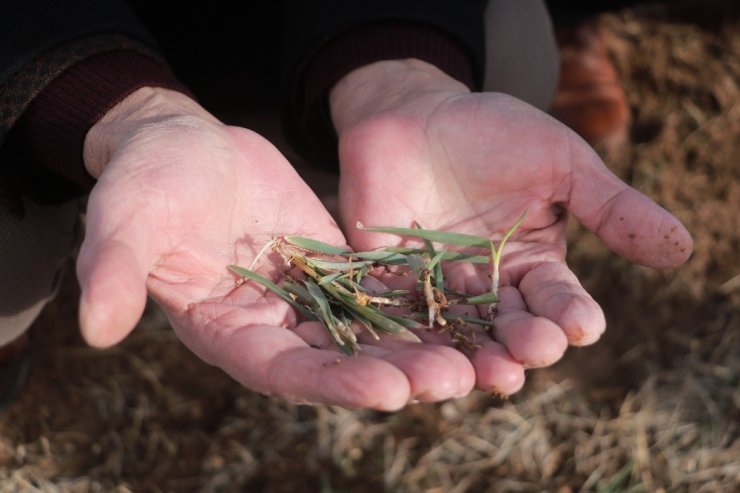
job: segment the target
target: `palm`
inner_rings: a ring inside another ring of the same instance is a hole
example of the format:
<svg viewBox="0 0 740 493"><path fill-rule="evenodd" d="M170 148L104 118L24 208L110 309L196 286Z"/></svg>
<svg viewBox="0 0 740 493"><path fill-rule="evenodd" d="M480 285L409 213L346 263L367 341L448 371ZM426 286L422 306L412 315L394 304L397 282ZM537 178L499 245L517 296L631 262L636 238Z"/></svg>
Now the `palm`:
<svg viewBox="0 0 740 493"><path fill-rule="evenodd" d="M115 154L89 199L88 230L78 264L83 290L81 309L83 331L94 344L106 345L118 342L139 319L148 292L164 309L178 335L191 350L206 361L219 366L249 388L293 400L392 409L400 407L413 398L441 399L464 394L472 387L472 367L463 359L441 353L439 348L367 348L361 356L335 364L338 354L315 322L301 323L287 303L250 282L236 288L236 277L227 270L229 263L249 267L263 246L276 234L299 234L342 246L345 239L329 214L276 149L259 136L246 130L209 124L198 128L165 128L130 141ZM259 272L275 279L281 264L268 253L259 262Z"/></svg>
<svg viewBox="0 0 740 493"><path fill-rule="evenodd" d="M525 209L527 216L514 241L508 243L502 265L502 305L493 339L475 355L479 385L503 391L517 390L512 382L517 370L510 357L522 366L545 366L560 358L568 343L582 345L595 341L606 326L600 308L586 293L565 264L565 210L570 210L620 254L651 265L671 264L684 255L670 248L658 231L678 235L679 224L669 214L623 184L610 174L592 151L570 131L542 113L508 96L489 94L469 94L446 98L436 104L415 105L413 101L348 129L339 140L342 165L340 199L350 244L356 248L373 248L398 238L372 236L355 229L353 224L408 226L415 220L424 227L499 238ZM453 268L446 277L453 289L481 292L489 288L488 271L466 267ZM656 234L631 242L641 227ZM508 378L500 368L508 368Z"/></svg>

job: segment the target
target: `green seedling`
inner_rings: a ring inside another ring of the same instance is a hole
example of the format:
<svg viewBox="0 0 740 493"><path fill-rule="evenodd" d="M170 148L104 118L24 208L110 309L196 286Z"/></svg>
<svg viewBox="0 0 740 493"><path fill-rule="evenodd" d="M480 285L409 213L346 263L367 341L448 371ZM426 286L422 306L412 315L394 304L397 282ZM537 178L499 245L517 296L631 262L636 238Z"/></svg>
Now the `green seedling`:
<svg viewBox="0 0 740 493"><path fill-rule="evenodd" d="M385 334L411 341L421 341L413 331L436 329L449 331L455 344L464 349L476 347L460 330L462 326L475 325L491 329L499 300L500 265L504 246L524 220L524 212L496 245L488 238L444 231L428 230L415 223L413 228L379 227L366 227L358 223L357 227L365 231L386 233L423 240L424 248L395 247L363 252L353 252L348 248L333 246L317 240L296 236L279 236L272 239L259 253L248 269L231 264L229 268L239 276L236 286L252 281L273 292L297 310L305 320L319 320L335 345L346 354L357 354L360 350L356 333L363 330L376 339ZM471 296L446 289L443 266L449 262L465 262L491 265L491 292ZM415 290L393 290L381 293L371 293L361 284L364 277L382 269L389 272L392 268L403 275L411 275L417 281ZM286 268L280 281L274 282L253 270L258 260L269 248L275 251L285 260ZM461 304L467 305L488 304L488 320L449 314L448 307ZM489 250L490 255L449 250L449 246Z"/></svg>

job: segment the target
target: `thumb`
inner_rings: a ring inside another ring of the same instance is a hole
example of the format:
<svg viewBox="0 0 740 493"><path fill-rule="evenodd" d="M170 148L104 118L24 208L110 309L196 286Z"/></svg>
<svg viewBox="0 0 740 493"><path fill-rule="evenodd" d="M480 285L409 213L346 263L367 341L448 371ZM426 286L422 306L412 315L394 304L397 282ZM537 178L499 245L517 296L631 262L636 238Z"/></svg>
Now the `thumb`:
<svg viewBox="0 0 740 493"><path fill-rule="evenodd" d="M573 171L568 209L583 225L596 234L612 251L629 260L649 267L670 268L683 264L689 257L693 248L693 241L689 233L676 217L641 193L630 187L609 171L595 152L585 144L576 142L572 146L572 159Z"/></svg>
<svg viewBox="0 0 740 493"><path fill-rule="evenodd" d="M77 262L77 273L81 288L79 315L81 333L86 342L94 347L105 348L118 343L132 331L142 316L147 300L146 283L148 268L141 260L142 255L130 246L134 243L113 238L102 239L96 238L94 232L86 234Z"/></svg>

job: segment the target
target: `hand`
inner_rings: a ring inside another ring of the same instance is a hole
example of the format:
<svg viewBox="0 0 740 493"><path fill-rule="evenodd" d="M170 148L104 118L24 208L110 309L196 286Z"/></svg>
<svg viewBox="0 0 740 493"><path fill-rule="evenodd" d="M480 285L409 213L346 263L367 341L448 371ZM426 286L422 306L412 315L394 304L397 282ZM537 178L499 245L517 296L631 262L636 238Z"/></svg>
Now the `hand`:
<svg viewBox="0 0 740 493"><path fill-rule="evenodd" d="M77 262L81 289L80 320L83 336L94 346L104 347L117 343L129 333L141 317L148 293L163 308L179 337L198 357L223 369L248 388L300 402L313 402L391 410L400 408L412 399L434 400L463 395L472 389L475 377L470 363L448 348L419 347L394 350L366 348L362 355L335 363L339 354L331 345L324 349L309 346L321 344L322 330L316 322L300 323L289 305L251 282L235 288L236 277L226 269L230 263L248 267L259 250L276 234L296 234L343 246L347 242L331 217L281 154L261 136L247 130L223 125L189 98L173 91L145 88L129 96L91 129L86 138L85 161L88 171L99 180L89 198L86 236ZM277 278L276 268L264 264L260 264L260 273Z"/></svg>
<svg viewBox="0 0 740 493"><path fill-rule="evenodd" d="M340 208L351 247L364 250L399 242L400 238L366 233L354 228L357 220L369 226L410 226L414 220L426 228L474 234L499 239L525 209L528 213L514 240L506 244L502 264L502 298L491 337L481 330L476 340L482 346L471 356L478 387L506 394L517 391L524 383L524 368L546 366L560 359L568 345L593 344L605 329L604 316L599 306L587 293L565 263L567 210L615 252L640 264L662 268L679 266L691 255L692 239L676 218L613 175L584 141L547 115L509 96L492 93L470 93L464 86L428 64L414 60L378 62L353 71L335 85L330 96L332 117L339 136L340 180ZM446 276L452 290L480 293L490 290L489 271L465 266L452 267Z"/></svg>

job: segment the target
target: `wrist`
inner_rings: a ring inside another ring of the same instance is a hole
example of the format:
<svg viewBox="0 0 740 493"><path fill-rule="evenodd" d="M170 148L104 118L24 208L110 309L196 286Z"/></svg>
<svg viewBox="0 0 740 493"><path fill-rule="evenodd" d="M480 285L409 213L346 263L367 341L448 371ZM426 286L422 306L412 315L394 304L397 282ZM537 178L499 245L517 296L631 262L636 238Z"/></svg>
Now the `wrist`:
<svg viewBox="0 0 740 493"><path fill-rule="evenodd" d="M452 96L471 92L467 86L431 64L417 59L405 59L376 62L356 69L346 75L335 84L330 91L329 98L332 120L338 133L357 122L375 114L400 108L415 100L428 99L430 103ZM425 106L431 108L434 104Z"/></svg>
<svg viewBox="0 0 740 493"><path fill-rule="evenodd" d="M142 87L129 95L113 107L90 128L85 137L83 152L83 157L86 170L95 178L99 178L116 149L143 128L168 122L189 120L194 123L198 121L218 123L217 119L190 97L178 91L157 87Z"/></svg>

